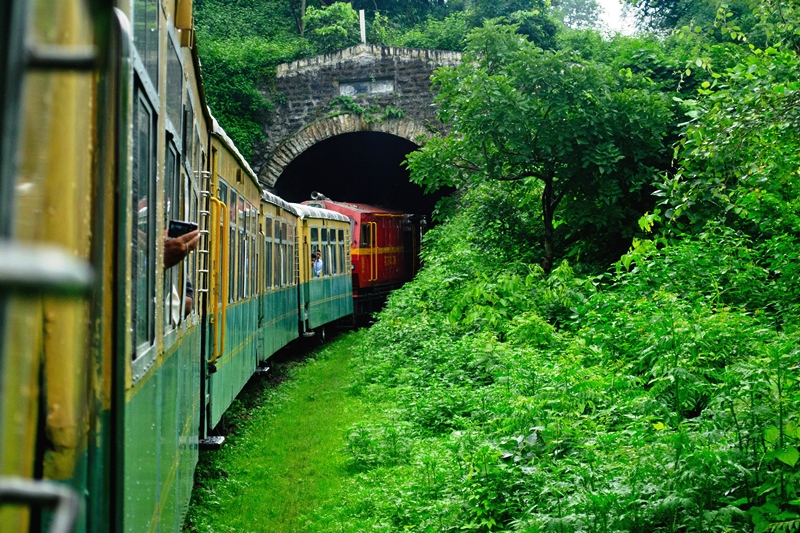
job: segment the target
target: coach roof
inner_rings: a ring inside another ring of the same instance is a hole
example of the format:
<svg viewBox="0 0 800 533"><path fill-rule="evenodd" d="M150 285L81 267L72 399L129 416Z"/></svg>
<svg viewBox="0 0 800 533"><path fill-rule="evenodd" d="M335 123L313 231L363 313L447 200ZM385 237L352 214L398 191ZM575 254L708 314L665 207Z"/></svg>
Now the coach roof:
<svg viewBox="0 0 800 533"><path fill-rule="evenodd" d="M330 210L308 206L301 204L291 203L291 205L300 217L301 219L308 218L316 218L341 221L346 222L350 222L350 220L347 216Z"/></svg>

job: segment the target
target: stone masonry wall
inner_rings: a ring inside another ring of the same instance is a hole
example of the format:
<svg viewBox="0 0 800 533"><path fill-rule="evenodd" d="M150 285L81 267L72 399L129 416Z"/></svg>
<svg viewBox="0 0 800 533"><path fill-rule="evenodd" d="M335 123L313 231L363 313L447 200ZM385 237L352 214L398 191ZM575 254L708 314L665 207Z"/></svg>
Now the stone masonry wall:
<svg viewBox="0 0 800 533"><path fill-rule="evenodd" d="M322 140L326 133L310 135L301 133L314 123L327 120L335 110L330 107L331 100L343 94L351 97L355 103L365 108L376 106L382 110L389 106L404 110L403 120L414 125L399 127L398 132L411 132L418 137L421 127L441 130L442 126L436 120L430 81L431 74L437 67L457 65L462 60L459 53L367 45L359 45L338 52L297 61L278 66L274 93L269 95L277 104L264 127L267 140L257 151L254 161L260 180L268 186L273 185L289 157L296 155L297 149L287 150L286 145L299 142L294 137L300 135L305 139L299 144L304 145ZM372 124L352 116L335 133L370 130L395 132L394 128ZM321 131L327 131L331 128L316 128Z"/></svg>

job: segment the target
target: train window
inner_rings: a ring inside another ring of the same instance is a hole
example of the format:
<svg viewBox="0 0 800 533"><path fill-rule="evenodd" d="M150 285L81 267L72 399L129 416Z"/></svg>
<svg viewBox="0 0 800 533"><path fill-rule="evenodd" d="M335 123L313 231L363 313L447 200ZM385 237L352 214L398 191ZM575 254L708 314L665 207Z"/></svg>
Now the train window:
<svg viewBox="0 0 800 533"><path fill-rule="evenodd" d="M281 285L289 285L289 231L286 222L281 223L281 252L283 255L283 268L281 271Z"/></svg>
<svg viewBox="0 0 800 533"><path fill-rule="evenodd" d="M345 237L344 230L340 229L338 231L338 236L337 245L339 249L340 267L340 273L345 274L347 273L345 254L344 248L345 244Z"/></svg>
<svg viewBox="0 0 800 533"><path fill-rule="evenodd" d="M265 274L266 290L271 290L273 285L273 270L272 259L273 255L272 250L272 220L270 217L266 217L264 228L265 228L265 239L266 243L264 263L265 267Z"/></svg>
<svg viewBox="0 0 800 533"><path fill-rule="evenodd" d="M370 227L368 223L364 222L361 226L361 243L360 248L366 248L371 246L370 239Z"/></svg>
<svg viewBox="0 0 800 533"><path fill-rule="evenodd" d="M329 272L332 276L338 274L338 262L336 244L336 237L335 230L331 230L330 234L329 243L328 247L330 252L330 264Z"/></svg>
<svg viewBox="0 0 800 533"><path fill-rule="evenodd" d="M244 293L245 297L250 297L252 289L251 281L252 279L252 259L251 230L251 215L250 217L251 207L247 201L245 204L244 217L245 252L244 286Z"/></svg>
<svg viewBox="0 0 800 533"><path fill-rule="evenodd" d="M280 251L281 229L281 225L279 220L274 220L274 232L273 236L274 248L273 252L274 254L273 260L274 272L274 285L277 289L281 284L280 278L281 274L281 255Z"/></svg>
<svg viewBox="0 0 800 533"><path fill-rule="evenodd" d="M227 201L228 195L228 188L226 183L220 180L219 189L219 199L223 202ZM219 250L218 265L224 265L225 258L223 255L223 246L218 247ZM219 234L222 235L224 230L224 221L222 218L222 213L220 213L220 223ZM220 289L219 294L219 299L218 303L222 304L222 292ZM212 162L216 157L216 156L212 157Z"/></svg>
<svg viewBox="0 0 800 533"><path fill-rule="evenodd" d="M134 45L138 51L154 89L158 90L159 29L159 0L133 0L133 37Z"/></svg>
<svg viewBox="0 0 800 533"><path fill-rule="evenodd" d="M330 270L330 260L328 250L328 228L322 227L320 230L320 247L322 263L322 271L321 275L324 276L328 274Z"/></svg>
<svg viewBox="0 0 800 533"><path fill-rule="evenodd" d="M243 196L239 196L238 201L237 216L238 238L238 256L237 275L238 279L237 288L237 299L241 299L246 296L245 290L246 254L247 254L245 228L246 221L245 214L245 204Z"/></svg>
<svg viewBox="0 0 800 533"><path fill-rule="evenodd" d="M229 263L228 296L229 302L236 302L236 263L237 253L236 246L237 242L236 235L237 207L238 203L236 193L231 187L230 191L229 214Z"/></svg>
<svg viewBox="0 0 800 533"><path fill-rule="evenodd" d="M184 162L189 163L192 167L195 163L194 159L195 154L194 145L194 115L193 106L188 93L186 93L184 100L182 126L181 131L182 143L182 151L184 155Z"/></svg>
<svg viewBox="0 0 800 533"><path fill-rule="evenodd" d="M194 154L193 158L195 163L194 169L201 169L205 168L205 153L201 149L201 144L199 131L195 128L194 137Z"/></svg>
<svg viewBox="0 0 800 533"><path fill-rule="evenodd" d="M257 211L254 207L250 207L250 219L249 223L250 231L250 250L251 254L250 259L250 281L251 295L258 295L257 272L259 264L258 260L259 258L258 250L255 237L258 231L258 215Z"/></svg>
<svg viewBox="0 0 800 533"><path fill-rule="evenodd" d="M164 227L167 227L170 219L182 219L179 168L179 157L176 147L172 142L168 140L166 149L165 166L165 186ZM164 270L163 283L164 308L162 320L165 332L173 330L179 323L182 315L180 301L181 288L179 282L179 274L180 268L174 267Z"/></svg>
<svg viewBox="0 0 800 533"><path fill-rule="evenodd" d="M182 135L183 130L182 123L182 106L183 84L184 78L182 65L170 32L168 32L167 43L167 56L166 75L167 79L166 88L166 95L167 117L171 122L173 129L178 135Z"/></svg>
<svg viewBox="0 0 800 533"><path fill-rule="evenodd" d="M288 238L287 236L289 253L288 252L289 262L289 276L288 281L290 285L294 285L296 280L295 265L295 230L294 226L290 224L287 229L288 229Z"/></svg>
<svg viewBox="0 0 800 533"><path fill-rule="evenodd" d="M155 131L155 114L141 87L137 86L134 98L133 113L133 126L131 191L133 220L132 225L132 298L131 313L134 348L133 358L151 345L155 337L155 259L156 228L155 219L156 210Z"/></svg>
<svg viewBox="0 0 800 533"><path fill-rule="evenodd" d="M319 249L319 229L316 227L311 227L310 230L311 254L315 254Z"/></svg>

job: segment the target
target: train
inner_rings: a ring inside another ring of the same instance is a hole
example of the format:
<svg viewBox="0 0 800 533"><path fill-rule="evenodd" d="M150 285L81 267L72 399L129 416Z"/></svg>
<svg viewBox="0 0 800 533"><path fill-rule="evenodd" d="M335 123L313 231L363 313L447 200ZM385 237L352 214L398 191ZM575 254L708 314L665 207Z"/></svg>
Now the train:
<svg viewBox="0 0 800 533"><path fill-rule="evenodd" d="M352 222L351 235L352 278L355 320L368 318L383 305L388 294L412 279L420 268L419 251L421 239L427 228L427 221L424 215L405 213L401 211L359 203L335 201L316 191L311 193L312 199L302 203L344 214Z"/></svg>
<svg viewBox="0 0 800 533"><path fill-rule="evenodd" d="M201 444L212 442L227 410L246 383L281 349L303 338L322 338L331 325L351 323L416 272L422 220L396 211L316 197L303 203L288 202L261 187L254 171L213 116L206 101L193 24L192 0L5 0L0 7L0 524L3 532L180 532L191 493ZM173 223L196 224L196 250L171 232ZM181 244L178 261L171 260L175 242Z"/></svg>

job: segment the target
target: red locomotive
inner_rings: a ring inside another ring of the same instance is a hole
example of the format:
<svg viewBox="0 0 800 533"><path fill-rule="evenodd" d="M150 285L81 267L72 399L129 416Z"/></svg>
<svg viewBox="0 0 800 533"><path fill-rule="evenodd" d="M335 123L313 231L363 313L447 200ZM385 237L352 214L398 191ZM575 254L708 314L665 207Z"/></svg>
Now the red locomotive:
<svg viewBox="0 0 800 533"><path fill-rule="evenodd" d="M419 268L419 251L421 236L425 228L425 218L417 215L406 214L400 211L365 204L334 201L315 191L312 195L312 200L303 203L310 206L323 208L343 214L351 220L351 262L355 317L364 316L376 310L380 309L389 293L413 278Z"/></svg>

